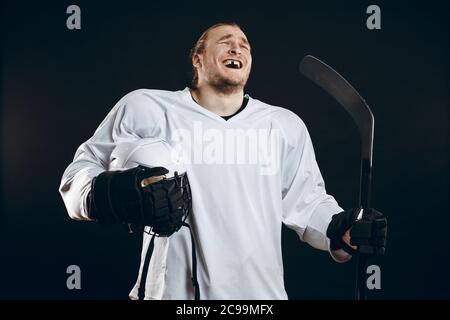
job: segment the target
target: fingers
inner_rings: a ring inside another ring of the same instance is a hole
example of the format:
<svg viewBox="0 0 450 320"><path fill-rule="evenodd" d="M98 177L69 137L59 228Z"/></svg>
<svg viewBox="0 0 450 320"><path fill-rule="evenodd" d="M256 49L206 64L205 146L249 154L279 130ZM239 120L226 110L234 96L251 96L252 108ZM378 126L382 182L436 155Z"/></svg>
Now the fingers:
<svg viewBox="0 0 450 320"><path fill-rule="evenodd" d="M362 253L370 254L383 255L385 251L387 230L387 218L378 218L374 220L365 219L358 222L355 225L352 229L350 235L350 244L358 246Z"/></svg>
<svg viewBox="0 0 450 320"><path fill-rule="evenodd" d="M145 187L151 184L153 184L164 179L164 176L162 175L158 176L153 176L142 180L141 183L141 187Z"/></svg>
<svg viewBox="0 0 450 320"><path fill-rule="evenodd" d="M143 169L141 173L142 175L141 177L145 179L146 178L153 176L157 176L164 175L169 173L169 170L163 167L154 167L150 168L142 166L139 167L142 169Z"/></svg>
<svg viewBox="0 0 450 320"><path fill-rule="evenodd" d="M139 168L138 178L142 187L144 187L155 182L159 181L163 179L165 174L169 173L169 170L163 167L156 167L150 168L142 166L137 167Z"/></svg>
<svg viewBox="0 0 450 320"><path fill-rule="evenodd" d="M187 216L187 211L188 205L184 190L181 185L180 177L168 178L163 175L169 172L164 167L147 168L142 167L141 177L146 177L142 183L149 183L141 188L144 201L149 209L146 219L153 229L159 236L169 236L178 230L181 226L183 221L183 217Z"/></svg>
<svg viewBox="0 0 450 320"><path fill-rule="evenodd" d="M382 218L384 218L384 215L373 208L370 208L368 214L364 217L368 220L374 220Z"/></svg>

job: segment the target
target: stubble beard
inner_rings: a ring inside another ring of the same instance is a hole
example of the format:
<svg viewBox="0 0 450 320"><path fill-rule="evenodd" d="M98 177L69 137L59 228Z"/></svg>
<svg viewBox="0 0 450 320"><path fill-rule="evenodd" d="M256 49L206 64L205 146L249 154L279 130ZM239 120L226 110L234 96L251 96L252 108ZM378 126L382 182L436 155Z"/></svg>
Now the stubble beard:
<svg viewBox="0 0 450 320"><path fill-rule="evenodd" d="M217 72L209 75L210 80L209 84L218 92L228 95L241 91L245 86L249 77L244 77L239 80L232 79L221 74Z"/></svg>

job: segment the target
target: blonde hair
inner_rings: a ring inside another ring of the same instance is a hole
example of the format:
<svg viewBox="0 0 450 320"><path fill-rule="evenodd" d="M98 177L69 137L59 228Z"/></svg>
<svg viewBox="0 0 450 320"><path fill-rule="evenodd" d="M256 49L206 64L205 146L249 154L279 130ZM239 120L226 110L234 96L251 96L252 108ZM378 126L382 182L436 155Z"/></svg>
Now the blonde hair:
<svg viewBox="0 0 450 320"><path fill-rule="evenodd" d="M206 45L206 41L208 36L208 33L212 30L218 27L225 26L230 26L237 27L242 30L242 28L237 23L233 22L223 22L215 24L214 25L205 30L197 41L193 48L191 48L190 53L190 60L192 65L192 58L193 58L195 54L199 54L203 53ZM197 70L193 64L192 67L192 74L191 85L193 89L197 88L198 82L198 75Z"/></svg>

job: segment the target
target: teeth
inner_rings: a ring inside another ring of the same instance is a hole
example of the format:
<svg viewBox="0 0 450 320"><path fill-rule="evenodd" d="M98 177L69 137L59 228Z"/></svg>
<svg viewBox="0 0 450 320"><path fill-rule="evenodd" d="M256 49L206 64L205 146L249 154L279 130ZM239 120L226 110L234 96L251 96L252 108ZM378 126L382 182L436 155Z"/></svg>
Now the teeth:
<svg viewBox="0 0 450 320"><path fill-rule="evenodd" d="M226 61L225 59L225 65L230 65L237 66L237 68L241 68L242 66L241 62L236 60L231 59L227 59Z"/></svg>

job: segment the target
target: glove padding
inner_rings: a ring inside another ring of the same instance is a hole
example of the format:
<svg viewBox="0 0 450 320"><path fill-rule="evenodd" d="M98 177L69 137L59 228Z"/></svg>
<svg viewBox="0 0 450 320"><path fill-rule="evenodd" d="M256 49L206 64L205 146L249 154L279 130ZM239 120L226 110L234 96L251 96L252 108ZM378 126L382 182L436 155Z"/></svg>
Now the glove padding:
<svg viewBox="0 0 450 320"><path fill-rule="evenodd" d="M344 234L351 228L350 235L350 244L358 247L359 252L367 254L384 254L386 241L387 227L387 219L379 212L372 208L370 208L368 212L364 214L362 219L356 220L362 208L353 208L334 215L333 216L327 230L327 235L330 239L330 249L335 250L342 249L353 256L357 251L347 244L343 239Z"/></svg>
<svg viewBox="0 0 450 320"><path fill-rule="evenodd" d="M166 168L160 167L149 168L141 166L122 171L105 171L93 179L89 202L89 214L91 218L105 224L124 223L147 226L151 226L153 231L161 236L169 236L181 227L186 210L190 205L190 194L187 198L180 184L188 185L187 176L177 176L169 179L163 178L158 181L143 187L142 181L151 177L158 177L163 176L169 172Z"/></svg>
<svg viewBox="0 0 450 320"><path fill-rule="evenodd" d="M191 207L191 198L187 175L180 176L176 175L175 177L161 180L143 187L143 196L144 206L148 211L153 212L152 216L146 216L147 220L144 221L145 225L152 225L152 232L156 233L160 236L169 236L180 229Z"/></svg>
<svg viewBox="0 0 450 320"><path fill-rule="evenodd" d="M362 219L357 221L353 226L350 232L350 244L358 247L358 252L365 254L383 255L385 251L387 232L387 218L381 213L372 208L365 214L364 214Z"/></svg>

